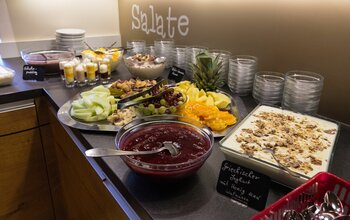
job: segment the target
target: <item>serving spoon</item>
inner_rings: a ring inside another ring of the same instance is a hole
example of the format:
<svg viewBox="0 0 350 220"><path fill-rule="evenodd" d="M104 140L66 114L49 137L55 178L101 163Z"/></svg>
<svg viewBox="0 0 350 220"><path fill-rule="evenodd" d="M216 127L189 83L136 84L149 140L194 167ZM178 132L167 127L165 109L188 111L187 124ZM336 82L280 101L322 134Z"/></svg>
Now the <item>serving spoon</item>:
<svg viewBox="0 0 350 220"><path fill-rule="evenodd" d="M174 143L170 142L163 142L161 147L155 150L145 151L127 151L114 149L108 148L98 148L90 149L85 151L85 155L88 157L102 157L113 156L132 155L145 155L158 153L162 151L166 150L173 156L175 156L179 154L179 150L175 145Z"/></svg>
<svg viewBox="0 0 350 220"><path fill-rule="evenodd" d="M301 177L298 174L291 170L286 166L281 163L280 162L276 157L275 154L274 150L269 148L263 148L262 150L271 154L273 158L281 168L288 172L289 174L295 177Z"/></svg>

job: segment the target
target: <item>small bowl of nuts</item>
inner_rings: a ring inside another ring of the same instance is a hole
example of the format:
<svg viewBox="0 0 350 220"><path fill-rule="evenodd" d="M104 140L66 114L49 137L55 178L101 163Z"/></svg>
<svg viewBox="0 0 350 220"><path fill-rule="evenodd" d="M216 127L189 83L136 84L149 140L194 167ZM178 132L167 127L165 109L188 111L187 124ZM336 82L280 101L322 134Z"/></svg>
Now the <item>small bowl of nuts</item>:
<svg viewBox="0 0 350 220"><path fill-rule="evenodd" d="M164 71L165 67L165 62L166 58L164 57L158 57L148 54L143 54L139 53L131 56L124 56L124 62L127 68L133 77L143 79L155 79L160 76L161 76Z"/></svg>

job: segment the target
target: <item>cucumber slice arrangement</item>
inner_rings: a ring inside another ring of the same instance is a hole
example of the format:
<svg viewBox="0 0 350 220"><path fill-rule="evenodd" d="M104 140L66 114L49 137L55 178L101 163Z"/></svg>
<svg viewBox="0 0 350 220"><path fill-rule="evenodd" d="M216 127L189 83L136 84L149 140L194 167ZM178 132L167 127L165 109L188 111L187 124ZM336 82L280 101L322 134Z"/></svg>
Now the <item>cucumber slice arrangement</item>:
<svg viewBox="0 0 350 220"><path fill-rule="evenodd" d="M72 106L69 114L73 117L86 122L92 122L99 121L107 119L108 116L113 113L116 108L116 104L114 96L112 96L108 88L101 85L94 88L88 91L80 93L81 98L72 102Z"/></svg>

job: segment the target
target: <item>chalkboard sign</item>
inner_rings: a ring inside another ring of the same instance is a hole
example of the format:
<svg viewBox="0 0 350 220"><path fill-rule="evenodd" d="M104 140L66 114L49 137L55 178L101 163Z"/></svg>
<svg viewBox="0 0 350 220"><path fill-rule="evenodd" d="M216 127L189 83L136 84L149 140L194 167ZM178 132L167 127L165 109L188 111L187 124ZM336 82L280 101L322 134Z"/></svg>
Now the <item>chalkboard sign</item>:
<svg viewBox="0 0 350 220"><path fill-rule="evenodd" d="M30 65L24 65L23 68L23 80L33 80L42 81L44 80L44 76L45 70L43 68Z"/></svg>
<svg viewBox="0 0 350 220"><path fill-rule="evenodd" d="M170 69L169 76L168 74L168 79L173 80L176 82L180 82L184 76L185 74L185 70L181 68L174 66L173 65Z"/></svg>
<svg viewBox="0 0 350 220"><path fill-rule="evenodd" d="M220 171L219 178L217 184L217 191L222 194L240 203L260 211L264 209L266 204L270 183L270 179L269 177L247 168L240 166L229 161L225 160L222 164Z"/></svg>

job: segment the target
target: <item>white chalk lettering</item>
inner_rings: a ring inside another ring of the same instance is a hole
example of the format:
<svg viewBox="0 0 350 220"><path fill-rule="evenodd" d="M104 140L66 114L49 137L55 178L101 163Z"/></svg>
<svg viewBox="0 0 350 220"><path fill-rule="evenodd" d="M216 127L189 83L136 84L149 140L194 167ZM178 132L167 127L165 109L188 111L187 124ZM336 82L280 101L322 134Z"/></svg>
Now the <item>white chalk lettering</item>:
<svg viewBox="0 0 350 220"><path fill-rule="evenodd" d="M150 29L147 31L154 33L156 33L155 26L155 18L154 9L153 5L150 5L149 7L151 11L152 18L151 21L152 21L151 24L152 24Z"/></svg>
<svg viewBox="0 0 350 220"><path fill-rule="evenodd" d="M187 36L189 31L189 20L187 16L182 15L179 17L178 24L178 29L179 33L183 36Z"/></svg>
<svg viewBox="0 0 350 220"><path fill-rule="evenodd" d="M251 192L250 193L249 191L248 196L256 200L260 200L261 196L258 196L256 195Z"/></svg>
<svg viewBox="0 0 350 220"><path fill-rule="evenodd" d="M132 22L132 29L140 29L141 25L140 27L140 21L137 16L139 15L139 6L134 4L132 6L132 16L134 20ZM134 22L135 19L136 25Z"/></svg>
<svg viewBox="0 0 350 220"><path fill-rule="evenodd" d="M182 36L187 36L189 32L189 26L190 22L188 16L184 15L180 15L179 17L173 16L172 8L168 6L168 14L164 17L156 12L155 7L150 4L147 11L143 11L138 4L133 4L132 7L132 25L131 23L132 30L141 30L147 34L151 33L155 33L163 38L173 38L177 32ZM166 28L164 25L164 19L166 22Z"/></svg>

